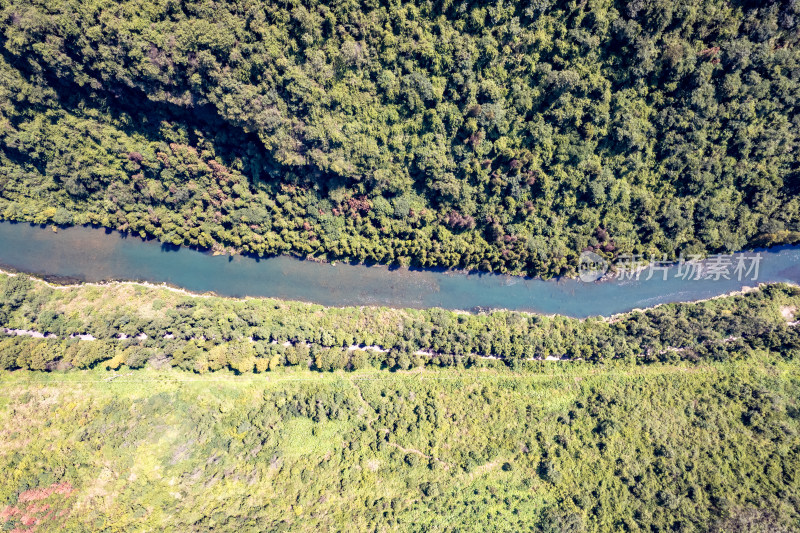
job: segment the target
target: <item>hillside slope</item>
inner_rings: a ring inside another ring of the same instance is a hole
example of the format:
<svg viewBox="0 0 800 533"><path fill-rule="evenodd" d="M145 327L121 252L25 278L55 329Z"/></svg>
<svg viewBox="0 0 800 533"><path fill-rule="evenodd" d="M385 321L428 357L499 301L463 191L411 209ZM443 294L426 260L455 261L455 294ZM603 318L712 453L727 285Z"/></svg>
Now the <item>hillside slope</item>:
<svg viewBox="0 0 800 533"><path fill-rule="evenodd" d="M800 4L791 0L764 2L685 0L392 3L251 2L43 1L3 0L0 9L0 217L60 224L91 223L159 237L164 241L258 254L292 253L322 257L549 275L573 272L579 251L589 247L610 257L621 253L668 254L739 250L748 245L800 239L798 149L800 78Z"/></svg>

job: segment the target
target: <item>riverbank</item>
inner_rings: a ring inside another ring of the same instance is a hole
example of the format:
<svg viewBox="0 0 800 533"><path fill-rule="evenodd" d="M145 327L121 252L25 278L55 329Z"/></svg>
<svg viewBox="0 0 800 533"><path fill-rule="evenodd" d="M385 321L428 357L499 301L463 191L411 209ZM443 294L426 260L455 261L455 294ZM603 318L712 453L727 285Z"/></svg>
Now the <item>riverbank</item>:
<svg viewBox="0 0 800 533"><path fill-rule="evenodd" d="M98 287L112 287L116 285L125 286L137 286L150 289L161 289L192 298L220 298L235 301L244 301L258 299L258 297L247 297L241 298L218 295L212 292L198 293L163 283L159 284L142 281L111 280L100 282L82 282L77 280L73 283L63 284L58 284L33 274L11 270L7 268L0 268L0 275L13 276L22 275L42 283L55 290L67 290L77 286ZM740 290L732 291L724 294L696 300L684 301L679 303L700 303L728 297L743 295L760 289L769 283L761 283L751 287L744 287ZM645 312L674 302L656 304L650 307L633 309L622 313L617 313L603 318L613 323L618 318L634 312ZM493 312L515 312L525 315L542 316L552 318L563 316L555 313L547 314L534 312L518 311L502 308L495 308L486 311ZM378 309L383 306L323 306L338 309L357 307L361 309ZM472 314L475 312L468 310L449 310L457 314ZM312 302L292 301L290 302L310 305L319 305ZM787 283L788 286L800 287L800 284L792 283Z"/></svg>
<svg viewBox="0 0 800 533"><path fill-rule="evenodd" d="M92 224L61 226L50 224L38 224L28 221L5 220L0 217L0 224L24 224L44 230L50 229L54 233L81 228L115 234L124 239L136 239L143 243L152 243L171 250L184 249L215 257L237 257L260 261L266 261L279 257L334 266L338 264L355 267L384 268L390 271L405 270L413 272L432 272L446 275L461 276L490 275L514 278L523 280L554 281L577 281L581 276L579 272L561 276L550 277L534 276L522 271L512 271L500 273L493 271L452 267L423 266L416 264L385 263L373 261L359 261L344 257L331 258L291 252L266 256L261 256L243 252L230 247L216 247L206 248L196 245L175 244L161 241L157 236L147 236ZM783 232L789 234L786 239L773 241L755 240L752 245L731 254L767 252L785 247L800 246L800 232ZM650 267L650 262L639 260L632 264L624 264L624 272L616 269L614 263L604 275L592 283L612 283L620 274L636 279ZM702 261L710 255L692 255L692 261ZM676 267L681 262L677 259L666 263L671 266Z"/></svg>

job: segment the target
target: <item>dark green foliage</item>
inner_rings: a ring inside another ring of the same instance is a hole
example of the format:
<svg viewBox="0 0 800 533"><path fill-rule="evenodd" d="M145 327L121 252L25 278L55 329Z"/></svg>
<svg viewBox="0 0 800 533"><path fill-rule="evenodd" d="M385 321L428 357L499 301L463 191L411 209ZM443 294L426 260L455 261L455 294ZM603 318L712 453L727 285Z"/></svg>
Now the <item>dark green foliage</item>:
<svg viewBox="0 0 800 533"><path fill-rule="evenodd" d="M743 249L747 245L800 240L800 175L797 162L800 82L800 5L795 1L664 0L624 2L420 2L410 3L230 2L154 3L148 0L37 1L6 0L0 7L0 217L58 224L92 223L159 238L166 243L230 249L259 255L289 252L322 257L549 275L574 273L577 255L586 247L610 257L620 253L669 254Z"/></svg>

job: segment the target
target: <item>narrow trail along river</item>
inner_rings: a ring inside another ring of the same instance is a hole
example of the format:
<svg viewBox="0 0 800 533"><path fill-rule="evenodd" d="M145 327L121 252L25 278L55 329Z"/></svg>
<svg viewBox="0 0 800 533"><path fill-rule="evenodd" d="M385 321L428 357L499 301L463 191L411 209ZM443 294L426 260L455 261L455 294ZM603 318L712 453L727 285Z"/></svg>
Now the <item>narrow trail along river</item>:
<svg viewBox="0 0 800 533"><path fill-rule="evenodd" d="M760 251L757 272L750 268L755 260L753 252L732 255L721 279L687 279L685 268L674 265L665 270L642 271L637 279L615 280L586 283L577 279L550 281L501 275L448 272L313 262L282 256L263 259L241 256L218 256L186 248L165 247L155 240L148 241L98 228L76 227L57 230L26 224L0 221L0 264L23 272L90 282L109 280L129 280L165 283L196 292L212 291L221 296L271 297L317 303L328 306L364 305L419 308L440 307L450 309L499 308L580 317L612 314L669 302L701 300L767 282L800 283L800 246L785 246ZM740 258L749 271L735 272Z"/></svg>

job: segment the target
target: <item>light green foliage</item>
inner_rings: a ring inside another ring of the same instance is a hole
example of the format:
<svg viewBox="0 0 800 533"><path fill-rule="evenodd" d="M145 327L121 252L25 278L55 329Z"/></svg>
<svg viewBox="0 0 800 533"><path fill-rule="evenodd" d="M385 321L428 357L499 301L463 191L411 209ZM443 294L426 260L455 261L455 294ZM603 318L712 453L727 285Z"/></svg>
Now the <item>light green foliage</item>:
<svg viewBox="0 0 800 533"><path fill-rule="evenodd" d="M513 373L506 370L440 370L314 374L293 371L246 377L227 372L213 377L170 371L120 372L112 382L104 371L51 374L22 372L0 374L0 505L44 519L45 511L30 510L45 503L64 513L43 520L42 530L98 530L105 524L117 530L198 531L448 530L471 531L743 531L762 532L791 531L798 522L800 408L797 365L761 355L744 361L699 365L659 365L600 370L590 366L551 367L546 373ZM31 501L42 489L66 486L72 490ZM7 530L19 524L22 514L13 514L2 523Z"/></svg>

